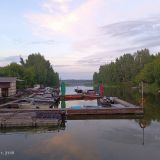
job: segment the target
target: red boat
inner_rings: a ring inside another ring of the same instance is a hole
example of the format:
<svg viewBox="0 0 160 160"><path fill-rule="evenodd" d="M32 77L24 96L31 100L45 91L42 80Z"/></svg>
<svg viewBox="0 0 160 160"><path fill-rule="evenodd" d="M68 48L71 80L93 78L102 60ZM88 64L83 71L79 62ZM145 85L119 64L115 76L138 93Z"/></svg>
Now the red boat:
<svg viewBox="0 0 160 160"><path fill-rule="evenodd" d="M61 95L61 99L66 100L82 100L83 99L83 95L79 94L76 94L72 95L65 95L63 98Z"/></svg>
<svg viewBox="0 0 160 160"><path fill-rule="evenodd" d="M80 94L74 94L72 95L67 95L63 96L65 97L61 96L61 100L67 100L65 101L70 100L93 100L99 98L100 98L100 96L94 95Z"/></svg>

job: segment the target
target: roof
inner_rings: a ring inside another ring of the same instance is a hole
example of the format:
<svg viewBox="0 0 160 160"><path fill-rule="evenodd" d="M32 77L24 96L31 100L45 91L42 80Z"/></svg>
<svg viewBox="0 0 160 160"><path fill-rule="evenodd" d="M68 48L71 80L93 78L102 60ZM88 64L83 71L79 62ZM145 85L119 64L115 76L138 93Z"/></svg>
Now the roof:
<svg viewBox="0 0 160 160"><path fill-rule="evenodd" d="M0 82L16 82L16 77L0 77Z"/></svg>

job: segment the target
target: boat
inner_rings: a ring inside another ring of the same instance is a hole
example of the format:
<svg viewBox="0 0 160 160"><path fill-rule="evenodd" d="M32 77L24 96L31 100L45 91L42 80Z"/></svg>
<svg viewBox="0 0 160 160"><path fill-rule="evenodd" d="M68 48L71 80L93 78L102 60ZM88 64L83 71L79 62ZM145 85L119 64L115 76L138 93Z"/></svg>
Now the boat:
<svg viewBox="0 0 160 160"><path fill-rule="evenodd" d="M103 107L112 107L112 103L113 105L115 103L112 97L107 97L106 96L99 98L97 101L98 105L99 105Z"/></svg>
<svg viewBox="0 0 160 160"><path fill-rule="evenodd" d="M88 90L85 92L84 93L84 94L89 95L96 95L96 91L94 90L90 90L92 89Z"/></svg>
<svg viewBox="0 0 160 160"><path fill-rule="evenodd" d="M74 95L69 95L61 96L61 98L59 99L64 100L93 100L101 97L97 95L93 95L81 94L72 94Z"/></svg>
<svg viewBox="0 0 160 160"><path fill-rule="evenodd" d="M81 93L85 92L81 89L77 89L79 88L75 89L75 92L77 93Z"/></svg>
<svg viewBox="0 0 160 160"><path fill-rule="evenodd" d="M74 95L69 95L61 96L61 100L82 100L83 99L83 95L81 94L72 94Z"/></svg>

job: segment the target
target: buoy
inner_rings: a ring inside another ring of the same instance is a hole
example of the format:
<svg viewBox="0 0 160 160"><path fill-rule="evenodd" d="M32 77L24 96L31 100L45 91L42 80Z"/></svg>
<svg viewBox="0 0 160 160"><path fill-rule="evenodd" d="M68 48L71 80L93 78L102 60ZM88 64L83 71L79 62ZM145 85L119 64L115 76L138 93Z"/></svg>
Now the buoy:
<svg viewBox="0 0 160 160"><path fill-rule="evenodd" d="M141 128L145 128L147 125L148 124L144 121L140 122L139 123L139 124Z"/></svg>

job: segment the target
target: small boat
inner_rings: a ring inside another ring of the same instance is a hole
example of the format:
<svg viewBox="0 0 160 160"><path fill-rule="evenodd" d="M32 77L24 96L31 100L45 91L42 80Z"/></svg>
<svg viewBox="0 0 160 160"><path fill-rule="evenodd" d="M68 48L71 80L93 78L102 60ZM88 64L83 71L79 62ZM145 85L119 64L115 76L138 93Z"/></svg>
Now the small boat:
<svg viewBox="0 0 160 160"><path fill-rule="evenodd" d="M77 93L81 93L85 92L81 89L77 89L79 88L75 89L75 92Z"/></svg>
<svg viewBox="0 0 160 160"><path fill-rule="evenodd" d="M90 95L96 95L96 91L94 90L87 90L85 93L85 94Z"/></svg>
<svg viewBox="0 0 160 160"><path fill-rule="evenodd" d="M97 102L99 103L97 104L103 107L111 107L112 105L113 103L114 105L114 101L112 97L107 97L105 96L103 97L99 99L98 100Z"/></svg>

